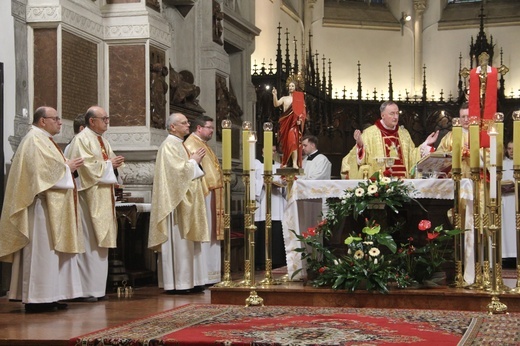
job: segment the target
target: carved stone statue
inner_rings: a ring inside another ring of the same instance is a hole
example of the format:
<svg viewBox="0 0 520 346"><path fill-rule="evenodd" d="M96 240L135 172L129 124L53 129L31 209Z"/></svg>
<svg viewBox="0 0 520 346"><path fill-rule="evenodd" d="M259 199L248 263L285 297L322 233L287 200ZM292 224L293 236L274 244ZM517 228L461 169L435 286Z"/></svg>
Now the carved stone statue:
<svg viewBox="0 0 520 346"><path fill-rule="evenodd" d="M226 79L217 75L216 82L216 115L217 123L221 124L222 120L228 118L235 124L241 124L243 112L234 93L232 86L228 89ZM217 138L220 139L221 137L221 129L219 125L217 128Z"/></svg>
<svg viewBox="0 0 520 346"><path fill-rule="evenodd" d="M166 110L166 94L168 90L168 85L165 80L165 78L168 74L168 68L162 64L158 63L154 63L151 68L150 97L150 104L151 122L153 127L161 129L164 129L165 123L165 119L167 115Z"/></svg>
<svg viewBox="0 0 520 346"><path fill-rule="evenodd" d="M213 41L221 45L223 45L222 37L223 29L222 23L224 16L219 3L215 0L213 0Z"/></svg>
<svg viewBox="0 0 520 346"><path fill-rule="evenodd" d="M177 72L170 65L170 100L172 105L179 105L183 107L192 108L199 108L197 97L199 96L200 92L200 88L193 84L194 80L193 76L189 71L185 71Z"/></svg>

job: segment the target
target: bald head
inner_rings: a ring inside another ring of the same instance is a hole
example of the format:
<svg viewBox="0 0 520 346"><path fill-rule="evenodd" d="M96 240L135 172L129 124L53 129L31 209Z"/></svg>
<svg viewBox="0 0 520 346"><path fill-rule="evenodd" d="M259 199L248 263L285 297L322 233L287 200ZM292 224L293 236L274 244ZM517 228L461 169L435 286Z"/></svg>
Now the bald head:
<svg viewBox="0 0 520 346"><path fill-rule="evenodd" d="M85 114L85 122L86 126L95 132L101 134L108 130L109 118L107 113L102 107L98 106L91 106Z"/></svg>

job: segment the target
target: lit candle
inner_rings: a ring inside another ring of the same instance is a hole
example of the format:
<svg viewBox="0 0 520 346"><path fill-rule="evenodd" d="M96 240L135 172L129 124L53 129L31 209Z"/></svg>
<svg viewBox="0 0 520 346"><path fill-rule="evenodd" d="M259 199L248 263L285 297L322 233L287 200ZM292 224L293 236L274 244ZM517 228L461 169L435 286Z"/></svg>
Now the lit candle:
<svg viewBox="0 0 520 346"><path fill-rule="evenodd" d="M242 140L243 158L242 156L243 164L243 171L247 173L250 169L249 148L248 144L249 138L249 134L251 127L251 123L248 121L244 121L242 125Z"/></svg>
<svg viewBox="0 0 520 346"><path fill-rule="evenodd" d="M462 141L462 128L460 122L460 118L453 118L452 123L453 126L452 131L452 169L461 169Z"/></svg>
<svg viewBox="0 0 520 346"><path fill-rule="evenodd" d="M222 122L222 166L223 170L231 170L231 121L225 118Z"/></svg>
<svg viewBox="0 0 520 346"><path fill-rule="evenodd" d="M514 144L513 151L513 165L515 166L519 166L520 164L520 111L517 111L513 112L513 146Z"/></svg>
<svg viewBox="0 0 520 346"><path fill-rule="evenodd" d="M250 200L255 200L256 190L256 185L255 164L255 160L256 154L255 150L256 142L256 132L254 131L250 131L249 134L250 134L248 139L249 147L249 154L250 168L249 172L250 176Z"/></svg>
<svg viewBox="0 0 520 346"><path fill-rule="evenodd" d="M504 123L503 125L504 114L502 113L496 113L495 116L495 122L497 133L497 164L498 168L503 166L504 148Z"/></svg>
<svg viewBox="0 0 520 346"><path fill-rule="evenodd" d="M480 168L480 155L479 151L480 145L479 120L477 116L471 116L470 119L469 133L470 139L470 168Z"/></svg>
<svg viewBox="0 0 520 346"><path fill-rule="evenodd" d="M267 172L272 172L273 152L272 148L273 144L273 139L272 124L273 123L267 122L263 124L264 134L264 145L263 149L264 165L264 171Z"/></svg>
<svg viewBox="0 0 520 346"><path fill-rule="evenodd" d="M490 138L490 165L489 169L490 177L490 189L489 187L490 198L496 198L497 194L497 172L496 168L497 158L497 132L494 124L490 126L488 133Z"/></svg>

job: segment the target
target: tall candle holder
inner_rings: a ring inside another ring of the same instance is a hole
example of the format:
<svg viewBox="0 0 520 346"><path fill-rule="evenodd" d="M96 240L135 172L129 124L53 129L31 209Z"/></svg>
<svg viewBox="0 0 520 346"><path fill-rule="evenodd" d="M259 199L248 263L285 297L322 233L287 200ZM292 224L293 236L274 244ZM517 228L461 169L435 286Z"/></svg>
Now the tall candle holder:
<svg viewBox="0 0 520 346"><path fill-rule="evenodd" d="M485 207L490 205L489 190L489 186L485 178L481 178L482 185L484 198L483 199L484 203L484 207L481 211L481 245L482 269L482 289L489 291L491 291L493 286L491 274L491 265L489 255L490 245L490 239L486 231L489 227L491 225L490 214L486 212ZM487 172L488 166L487 150L484 147L482 151L483 157L483 172Z"/></svg>
<svg viewBox="0 0 520 346"><path fill-rule="evenodd" d="M251 257L255 255L250 253L250 247L249 245L251 241L250 237L250 233L247 229L251 223L251 215L250 202L251 198L250 193L250 165L248 141L250 132L252 128L252 124L248 121L244 121L242 125L243 135L242 139L243 153L243 172L242 179L245 191L244 192L244 224L245 228L244 235L244 276L242 281L237 284L240 286L244 286L248 287L251 286ZM254 196L252 196L253 200Z"/></svg>
<svg viewBox="0 0 520 346"><path fill-rule="evenodd" d="M249 158L250 162L249 177L250 190L249 194L247 211L248 211L248 216L246 226L246 232L248 233L249 261L249 278L250 294L248 298L245 299L246 307L251 306L256 306L260 305L263 306L263 299L259 297L256 291L255 272L255 238L256 226L254 223L254 215L257 208L256 203L256 183L255 164L256 142L257 142L256 131L249 131L248 143L249 147Z"/></svg>
<svg viewBox="0 0 520 346"><path fill-rule="evenodd" d="M265 273L264 278L260 283L263 285L271 285L280 284L280 282L273 279L272 272L272 267L273 263L272 256L272 186L273 182L272 169L272 135L273 125L270 121L263 124L264 136L264 182L266 197L265 234Z"/></svg>
<svg viewBox="0 0 520 346"><path fill-rule="evenodd" d="M480 196L481 188L480 182L479 145L479 130L480 122L478 116L471 116L470 119L470 167L472 183L473 183L474 199L473 215L474 221L474 260L475 266L474 275L475 279L473 283L466 288L479 290L484 288L483 269L483 260L481 251L482 245L482 222L480 210L480 206L481 200Z"/></svg>
<svg viewBox="0 0 520 346"><path fill-rule="evenodd" d="M460 193L461 169L461 154L462 130L460 118L452 118L452 124L453 128L452 132L453 136L452 155L452 176L454 183L454 224L457 229L462 229L460 207ZM463 240L463 234L457 234L454 239L454 246L455 268L456 270L454 286L458 288L464 288L467 284L464 280L462 266Z"/></svg>
<svg viewBox="0 0 520 346"><path fill-rule="evenodd" d="M263 299L257 294L256 290L256 286L254 269L255 255L254 257L255 249L254 234L256 230L256 227L254 223L254 217L250 217L254 212L256 208L256 202L254 199L249 201L249 209L251 212L249 219L249 223L246 228L249 234L249 248L251 269L252 269L249 282L250 294L247 299L246 297L245 304L246 307L253 306L264 306Z"/></svg>
<svg viewBox="0 0 520 346"><path fill-rule="evenodd" d="M231 190L230 186L231 176L231 130L232 124L230 120L226 119L222 120L223 140L223 155L222 153L223 161L223 181L224 203L224 271L223 280L215 285L215 287L230 287L234 286L231 277L231 257L230 216Z"/></svg>
<svg viewBox="0 0 520 346"><path fill-rule="evenodd" d="M496 224L499 230L496 235L496 245L497 247L496 256L494 260L496 264L496 279L498 290L502 292L508 292L512 289L504 283L502 273L502 231L503 227L502 222L502 204L501 206L502 196L501 183L503 175L503 126L504 114L498 111L494 116L494 126L497 133L496 138L497 145L496 150L496 177L495 188L497 195L497 215Z"/></svg>
<svg viewBox="0 0 520 346"><path fill-rule="evenodd" d="M517 155L515 156L513 155L513 166L515 185L515 209L516 231L516 248L517 252L516 267L517 280L515 288L511 292L516 294L520 294L520 155L517 154L520 153L520 111L514 111L512 117L513 115L513 123L514 149L513 154L516 151Z"/></svg>
<svg viewBox="0 0 520 346"><path fill-rule="evenodd" d="M500 294L499 288L497 284L497 270L498 264L494 262L492 274L491 302L487 306L489 314L502 314L507 313L507 307L504 303L500 302L498 295ZM487 229L491 237L491 241L492 257L496 259L497 245L496 247L497 232L500 228L495 224L498 216L497 211L497 206L496 199L491 199L489 207L490 211L490 217L491 223Z"/></svg>

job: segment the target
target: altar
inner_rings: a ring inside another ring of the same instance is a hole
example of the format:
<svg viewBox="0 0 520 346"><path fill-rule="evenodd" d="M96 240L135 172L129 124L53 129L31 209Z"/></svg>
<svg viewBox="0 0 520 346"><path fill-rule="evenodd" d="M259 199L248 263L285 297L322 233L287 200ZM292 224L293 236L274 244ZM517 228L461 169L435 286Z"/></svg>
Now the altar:
<svg viewBox="0 0 520 346"><path fill-rule="evenodd" d="M284 239L287 258L287 266L289 278L291 278L294 272L302 267L301 254L294 250L301 247L301 243L291 230L299 234L311 227L315 227L326 211L325 199L330 198L337 198L343 195L345 190L355 188L361 180L296 180L293 185L287 197L287 203L282 222L284 234ZM465 202L465 223L464 274L464 278L467 283L474 283L474 252L473 211L473 187L471 179L462 179L460 186L461 200ZM450 179L406 179L404 183L412 185L416 192L413 197L417 199L430 199L453 200L454 192L454 182ZM295 281L302 277L302 270L294 277Z"/></svg>

